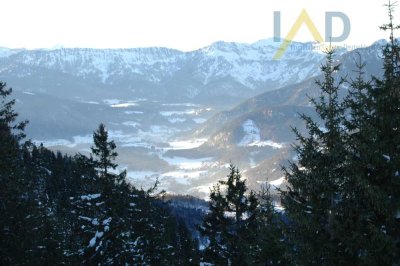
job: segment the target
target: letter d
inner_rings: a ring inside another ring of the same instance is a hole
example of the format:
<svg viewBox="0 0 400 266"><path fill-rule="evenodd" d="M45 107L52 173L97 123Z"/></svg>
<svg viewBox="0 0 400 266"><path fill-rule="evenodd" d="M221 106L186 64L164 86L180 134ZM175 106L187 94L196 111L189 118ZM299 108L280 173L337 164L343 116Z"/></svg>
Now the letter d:
<svg viewBox="0 0 400 266"><path fill-rule="evenodd" d="M350 34L351 28L350 20L348 16L345 14L341 12L326 12L325 15L325 25L326 29L325 38L327 43L328 41L335 42L341 42L346 40ZM343 30L341 35L339 36L332 36L333 32L333 19L334 17L339 18L342 20L343 26Z"/></svg>

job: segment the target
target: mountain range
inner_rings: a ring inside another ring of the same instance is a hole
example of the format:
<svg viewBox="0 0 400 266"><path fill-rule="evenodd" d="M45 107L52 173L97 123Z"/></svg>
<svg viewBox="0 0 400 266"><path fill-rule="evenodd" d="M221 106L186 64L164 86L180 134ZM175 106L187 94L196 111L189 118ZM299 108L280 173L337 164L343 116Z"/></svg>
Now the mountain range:
<svg viewBox="0 0 400 266"><path fill-rule="evenodd" d="M14 96L17 100L17 109L23 119L29 119L28 135L35 140L44 142L47 146L67 152L87 152L90 145L90 135L100 122L105 122L120 148L120 153L125 157L119 162L133 172L132 178L142 175L150 176L159 175L164 176L166 188L179 187L171 192L187 192L193 194L206 191L208 186L224 175L226 163L233 162L241 167L250 184L254 188L266 180L279 180L282 175L278 167L293 157L290 146L294 139L289 126L304 128L298 113L314 114L307 97L315 97L319 92L314 80L322 78L319 69L324 60L324 55L315 43L293 43L280 60L272 60L280 44L270 40L263 40L252 44L218 42L196 51L186 52L165 48L108 49L45 49L33 50L0 48L0 80L6 81L14 90ZM355 75L355 61L360 59L369 63L364 70L368 75L381 75L380 50L385 41L378 41L371 46L350 51L338 47L336 54L337 64L342 64L337 76L352 79ZM143 181L151 178L138 178ZM349 87L345 84L343 92Z"/></svg>

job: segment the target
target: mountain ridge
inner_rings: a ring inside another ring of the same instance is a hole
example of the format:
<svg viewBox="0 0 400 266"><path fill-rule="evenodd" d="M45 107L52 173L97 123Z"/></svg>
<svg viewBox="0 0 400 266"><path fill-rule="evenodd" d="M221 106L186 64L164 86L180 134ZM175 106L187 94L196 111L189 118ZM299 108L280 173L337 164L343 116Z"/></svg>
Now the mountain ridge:
<svg viewBox="0 0 400 266"><path fill-rule="evenodd" d="M58 49L42 49L34 50L1 48L0 53L0 76L12 76L18 73L18 77L30 78L31 73L38 69L66 74L74 78L95 81L101 85L125 87L120 81L127 78L132 84L139 83L136 87L145 86L159 87L159 91L165 90L171 87L185 87L176 89L191 100L200 94L206 94L202 97L226 94L241 98L240 94L251 95L270 87L277 88L291 83L295 80L302 80L314 75L318 70L315 66L324 58L321 54L311 49L310 43L294 43L302 49L289 49L281 60L272 60L278 45L270 40L263 40L250 44L216 42L206 47L188 52L184 52L174 49L158 47L121 49L62 48ZM227 87L222 89L220 94L209 92L223 82ZM307 58L304 62L300 62L299 58ZM241 93L236 91L241 89Z"/></svg>

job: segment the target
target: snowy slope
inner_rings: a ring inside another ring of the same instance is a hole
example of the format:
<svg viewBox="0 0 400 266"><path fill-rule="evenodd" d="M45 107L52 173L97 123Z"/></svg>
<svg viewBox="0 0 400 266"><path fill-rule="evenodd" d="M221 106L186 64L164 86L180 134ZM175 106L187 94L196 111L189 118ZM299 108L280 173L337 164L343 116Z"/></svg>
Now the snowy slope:
<svg viewBox="0 0 400 266"><path fill-rule="evenodd" d="M0 76L5 80L16 80L17 84L24 89L47 91L58 85L63 91L72 86L79 87L87 83L85 87L135 91L141 97L170 97L171 93L178 96L183 100L199 100L206 101L223 99L227 100L226 96L236 99L236 103L263 91L271 90L312 77L319 73L319 65L325 56L314 50L311 43L295 43L279 61L272 59L277 50L279 44L269 40L265 40L250 44L218 42L196 51L184 52L166 48L102 49L67 49L63 48L48 50L44 49L34 50L12 50L4 48L0 48ZM45 88L50 85L42 82L45 80L52 80L52 88ZM18 84L22 80L26 83Z"/></svg>

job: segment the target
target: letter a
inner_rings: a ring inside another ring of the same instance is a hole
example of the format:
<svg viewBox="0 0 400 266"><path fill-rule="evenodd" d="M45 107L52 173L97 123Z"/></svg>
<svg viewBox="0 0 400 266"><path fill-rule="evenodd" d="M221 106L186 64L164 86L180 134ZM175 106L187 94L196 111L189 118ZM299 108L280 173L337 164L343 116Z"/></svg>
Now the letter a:
<svg viewBox="0 0 400 266"><path fill-rule="evenodd" d="M286 37L283 41L273 58L275 60L280 59L283 55L295 37L297 33L303 24L307 24L306 25L310 31L314 39L318 42L323 42L323 38L319 32L318 31L315 25L308 14L304 8Z"/></svg>

